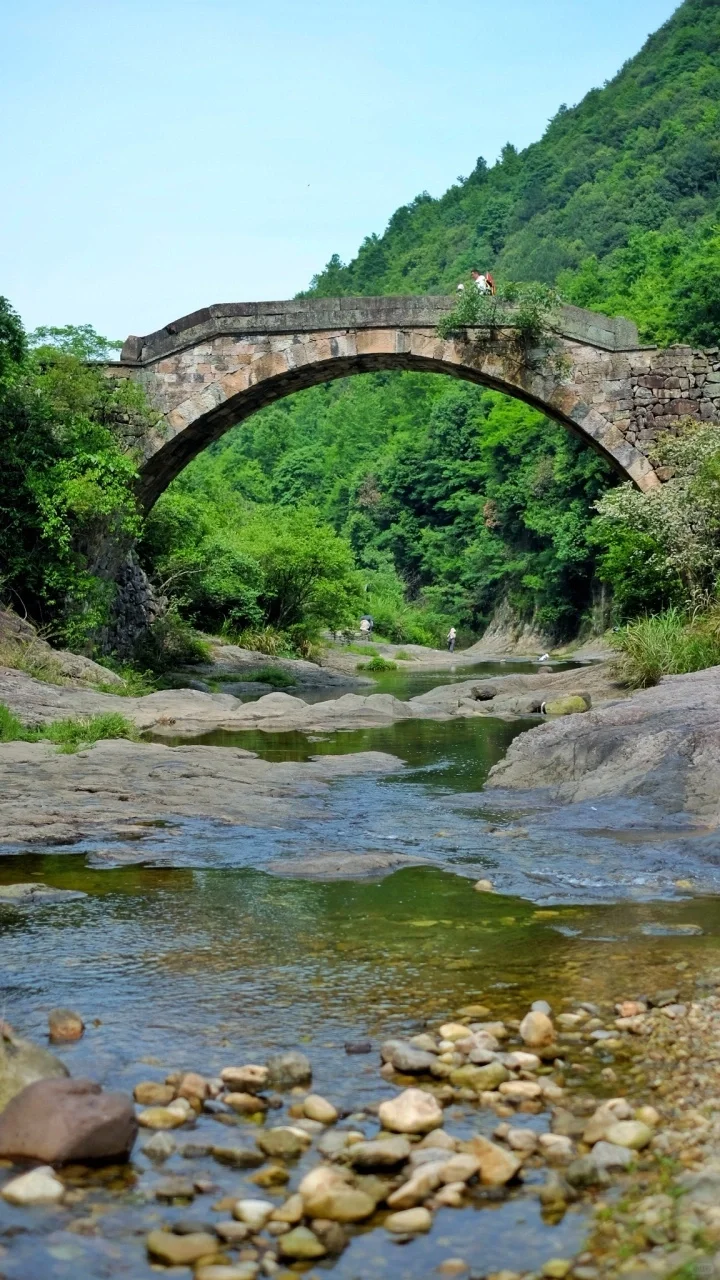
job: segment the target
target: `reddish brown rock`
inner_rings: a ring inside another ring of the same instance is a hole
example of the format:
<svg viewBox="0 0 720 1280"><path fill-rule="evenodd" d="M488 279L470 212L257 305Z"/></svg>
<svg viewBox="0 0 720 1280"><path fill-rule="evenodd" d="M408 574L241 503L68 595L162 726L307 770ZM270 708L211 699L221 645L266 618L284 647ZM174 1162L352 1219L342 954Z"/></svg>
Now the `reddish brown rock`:
<svg viewBox="0 0 720 1280"><path fill-rule="evenodd" d="M105 1093L98 1084L86 1079L47 1079L30 1085L13 1097L0 1117L0 1157L34 1159L52 1165L78 1161L122 1160L128 1157L137 1132L137 1123L131 1098L124 1093Z"/></svg>

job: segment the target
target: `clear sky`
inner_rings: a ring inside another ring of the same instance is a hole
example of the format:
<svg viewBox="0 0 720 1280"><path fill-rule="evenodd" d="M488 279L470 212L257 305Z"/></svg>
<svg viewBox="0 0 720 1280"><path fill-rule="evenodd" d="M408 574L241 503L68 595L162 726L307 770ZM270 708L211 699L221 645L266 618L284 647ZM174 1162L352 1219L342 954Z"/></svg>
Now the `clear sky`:
<svg viewBox="0 0 720 1280"><path fill-rule="evenodd" d="M0 203L0 286L29 326L88 322L110 337L142 334L209 302L291 298L335 252L349 259L365 235L383 230L392 212L424 189L437 196L482 155L491 163L507 140L521 148L539 137L561 103L573 104L614 73L677 8L675 0L305 0L0 0L0 165L5 193Z"/></svg>

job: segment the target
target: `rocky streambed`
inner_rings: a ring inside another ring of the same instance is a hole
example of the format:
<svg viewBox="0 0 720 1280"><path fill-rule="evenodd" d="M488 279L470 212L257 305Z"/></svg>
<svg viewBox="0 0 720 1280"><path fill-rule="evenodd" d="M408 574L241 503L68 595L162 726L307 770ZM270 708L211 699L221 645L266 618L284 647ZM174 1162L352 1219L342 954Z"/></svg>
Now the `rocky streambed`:
<svg viewBox="0 0 720 1280"><path fill-rule="evenodd" d="M199 1280L240 1280L331 1271L340 1278L392 1275L400 1280L439 1276L596 1280L613 1276L712 1275L720 1254L716 1158L720 1129L707 1109L718 1079L709 1060L720 1017L719 974L705 976L699 992L684 973L677 988L625 996L609 1005L565 997L556 1011L544 999L503 1018L481 1003L460 1006L445 1022L429 1017L424 1030L408 1037L345 1042L345 1060L364 1063L366 1084L353 1098L341 1076L326 1094L314 1089L312 1060L301 1050L280 1051L262 1062L226 1061L216 1074L199 1062L164 1073L160 1063L127 1094L106 1092L86 1081L67 1079L65 1064L3 1026L0 1072L5 1108L0 1115L0 1247L7 1280L39 1275L149 1277L162 1269ZM52 1041L76 1043L85 1031L81 1016L57 1009L49 1016Z"/></svg>

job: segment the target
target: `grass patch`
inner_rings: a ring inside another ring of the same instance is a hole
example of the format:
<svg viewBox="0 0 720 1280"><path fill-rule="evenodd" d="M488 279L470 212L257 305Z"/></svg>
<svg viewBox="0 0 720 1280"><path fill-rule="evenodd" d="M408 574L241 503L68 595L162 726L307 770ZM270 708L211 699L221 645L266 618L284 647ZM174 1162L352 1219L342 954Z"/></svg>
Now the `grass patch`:
<svg viewBox="0 0 720 1280"><path fill-rule="evenodd" d="M363 656L372 657L379 656L377 648L375 646L368 644L362 644L352 643L347 646L349 652Z"/></svg>
<svg viewBox="0 0 720 1280"><path fill-rule="evenodd" d="M120 713L111 712L89 717L59 720L37 728L27 728L4 704L0 704L0 742L24 741L28 742L49 741L56 745L62 753L72 753L82 747L91 745L98 741L114 738L139 739L138 729Z"/></svg>
<svg viewBox="0 0 720 1280"><path fill-rule="evenodd" d="M720 606L706 614L697 614L689 618L676 608L629 624L613 637L613 643L620 653L615 665L616 674L623 684L631 688L641 688L653 686L664 676L689 673L720 664Z"/></svg>
<svg viewBox="0 0 720 1280"><path fill-rule="evenodd" d="M413 655L410 654L403 650L398 650L394 656L396 660L403 661L414 661Z"/></svg>
<svg viewBox="0 0 720 1280"><path fill-rule="evenodd" d="M380 655L376 655L368 662L357 664L357 671L378 672L383 672L397 670L397 666L396 662L387 659Z"/></svg>
<svg viewBox="0 0 720 1280"><path fill-rule="evenodd" d="M251 682L258 682L270 684L280 688L285 688L293 686L297 683L290 674L283 669L269 665L247 675L247 680Z"/></svg>
<svg viewBox="0 0 720 1280"><path fill-rule="evenodd" d="M141 697L157 691L159 686L158 681L150 670L141 670L131 665L125 664L118 664L103 657L103 664L116 673L122 680L122 685L106 682L99 683L93 687L99 691L122 697Z"/></svg>

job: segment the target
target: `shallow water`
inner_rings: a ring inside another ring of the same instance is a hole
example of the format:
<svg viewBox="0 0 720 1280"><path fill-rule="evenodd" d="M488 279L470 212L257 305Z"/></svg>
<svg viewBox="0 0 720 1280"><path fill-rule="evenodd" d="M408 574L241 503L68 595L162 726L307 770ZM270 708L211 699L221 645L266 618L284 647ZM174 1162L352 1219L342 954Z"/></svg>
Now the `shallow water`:
<svg viewBox="0 0 720 1280"><path fill-rule="evenodd" d="M717 965L720 955L719 899L689 895L685 881L712 861L708 837L652 827L652 815L637 805L615 806L611 822L601 806L569 807L559 815L539 808L517 813L518 798L479 792L489 770L524 724L482 719L444 722L402 722L389 728L305 738L297 734L216 735L203 741L243 745L272 760L369 749L390 751L408 763L402 774L344 779L332 785L297 830L232 829L197 822L159 828L139 864L111 867L112 848L0 856L0 884L37 879L87 896L36 907L0 905L0 1012L24 1034L43 1039L48 1009L61 1004L80 1009L88 1025L83 1041L59 1050L74 1075L88 1074L110 1087L130 1089L141 1079L162 1079L170 1069L192 1068L210 1076L231 1063L262 1060L274 1050L299 1046L313 1060L316 1090L353 1110L395 1092L378 1074L377 1045L392 1034L412 1034L480 999L498 1016L517 1016L536 998L594 1000L608 1010L614 1000L676 985L687 999L694 976ZM10 1280L122 1277L150 1280L143 1233L178 1216L215 1222L229 1215L210 1209L220 1194L259 1194L245 1175L206 1159L175 1156L156 1172L138 1144L130 1174L112 1190L93 1174L85 1201L69 1209L25 1211L0 1203L0 1272ZM381 1230L359 1232L340 1259L314 1267L313 1276L423 1280L444 1258L462 1256L484 1271L537 1268L547 1257L569 1257L580 1248L586 1217L575 1210L554 1227L543 1220L534 1197L521 1193L499 1203L478 1202L476 1210L439 1212L430 1235L401 1248ZM390 849L428 860L377 881L312 882L271 876L262 869L274 857L336 849ZM211 1174L218 1189L185 1208L164 1208L151 1199L153 1184L168 1173ZM248 1142L256 1131L248 1119L230 1129L203 1115L194 1133L176 1132L177 1141ZM445 1124L452 1133L492 1132L496 1117L452 1108ZM602 1091L597 1073L614 1058L602 1051L587 1061L586 1084ZM471 881L489 874L504 893L476 894ZM345 1041L371 1039L373 1055L348 1056ZM90 1214L101 1234L78 1234L66 1227ZM518 1120L544 1128L548 1118L528 1115Z"/></svg>

